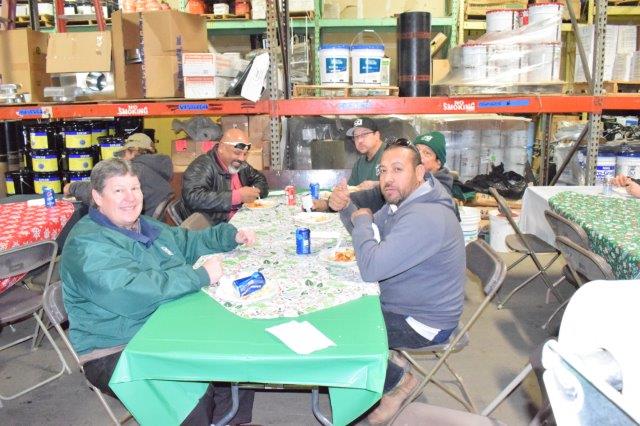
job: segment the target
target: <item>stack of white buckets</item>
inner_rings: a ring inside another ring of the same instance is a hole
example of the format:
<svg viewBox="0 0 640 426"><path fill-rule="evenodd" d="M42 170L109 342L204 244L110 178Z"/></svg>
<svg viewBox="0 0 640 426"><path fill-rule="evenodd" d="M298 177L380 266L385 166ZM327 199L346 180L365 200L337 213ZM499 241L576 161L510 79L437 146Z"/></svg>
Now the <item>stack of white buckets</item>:
<svg viewBox="0 0 640 426"><path fill-rule="evenodd" d="M471 242L477 240L478 236L479 226L481 218L481 213L479 209L472 207L468 207L462 206L459 208L460 218L460 223L463 233L465 244L466 245Z"/></svg>
<svg viewBox="0 0 640 426"><path fill-rule="evenodd" d="M330 44L321 45L319 53L321 68L321 84L330 86L341 87L351 84L377 86L388 84L388 62L383 59L385 54L382 39L370 29L357 34L354 40L361 38L363 34L371 34L377 37L376 43L368 44Z"/></svg>
<svg viewBox="0 0 640 426"><path fill-rule="evenodd" d="M560 80L561 38L561 28L563 5L559 3L538 3L529 5L528 9L501 9L487 11L486 19L487 31L486 42L480 41L463 45L461 51L461 65L463 69L463 80L470 83L491 81L497 83L539 83L556 82ZM526 32L512 31L529 25L529 41L522 36ZM504 33L505 37L501 38L499 33Z"/></svg>

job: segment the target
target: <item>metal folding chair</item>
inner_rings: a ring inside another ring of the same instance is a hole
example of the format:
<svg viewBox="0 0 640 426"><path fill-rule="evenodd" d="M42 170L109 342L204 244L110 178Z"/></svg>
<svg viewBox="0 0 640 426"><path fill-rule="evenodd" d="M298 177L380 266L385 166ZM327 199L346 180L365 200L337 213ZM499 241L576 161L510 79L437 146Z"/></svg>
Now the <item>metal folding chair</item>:
<svg viewBox="0 0 640 426"><path fill-rule="evenodd" d="M207 228L211 226L211 223L205 215L201 213L197 212L191 215L182 222L179 226L186 229L193 230L198 230Z"/></svg>
<svg viewBox="0 0 640 426"><path fill-rule="evenodd" d="M564 236L558 236L556 239L556 245L565 259L573 281L579 286L587 282L598 280L612 280L616 278L611 267L604 258L586 248L576 243L569 238ZM569 300L566 300L551 314L543 328L547 328L555 316L568 304Z"/></svg>
<svg viewBox="0 0 640 426"><path fill-rule="evenodd" d="M152 218L162 221L166 210L169 203L173 198L173 193L171 193L162 201L158 204L152 215Z"/></svg>
<svg viewBox="0 0 640 426"><path fill-rule="evenodd" d="M447 361L452 352L457 352L467 346L469 339L468 333L500 288L506 276L507 270L503 261L487 243L481 240L476 240L466 245L466 265L468 270L478 277L485 293L485 297L466 324L456 329L445 343L439 344L417 349L403 348L395 348L425 377L406 401L403 407L419 396L429 382L433 382L444 391L459 402L470 412L477 412L460 375L455 372ZM436 373L444 364L460 386L463 397L459 396L442 383L433 378ZM409 353L435 355L439 360L430 371L426 372Z"/></svg>
<svg viewBox="0 0 640 426"><path fill-rule="evenodd" d="M58 281L49 286L45 291L43 295L43 305L46 316L59 334L65 345L73 357L79 370L84 378L84 371L77 354L71 344L65 332L62 327L63 323L67 322L68 318L63 302L62 289L62 283ZM107 402L104 394L87 380L85 379L86 383L96 395L107 412L109 417L116 425L120 425L132 418L131 414L122 419L118 419Z"/></svg>
<svg viewBox="0 0 640 426"><path fill-rule="evenodd" d="M167 208L166 206L166 211L168 215L177 227L188 217L188 214L186 213L184 205L180 197L168 203Z"/></svg>
<svg viewBox="0 0 640 426"><path fill-rule="evenodd" d="M523 234L514 219L513 215L504 198L499 194L495 188L490 187L489 190L491 194L496 200L499 210L507 219L515 233L506 237L505 242L510 249L523 255L508 267L507 271L512 269L530 256L538 271L513 289L498 305L498 309L501 309L513 295L525 286L540 276L547 287L561 303L564 299L555 287L546 272L551 265L559 258L560 254L557 249L543 240L533 234ZM545 265L542 265L537 255L542 253L554 254L553 258Z"/></svg>
<svg viewBox="0 0 640 426"><path fill-rule="evenodd" d="M64 371L71 372L59 348L48 331L48 327L42 322L42 294L31 290L24 285L17 284L0 294L0 327L13 324L33 317L36 321L36 327L33 333L0 347L1 351L30 340L32 341L31 350L35 350L38 345L41 331L50 343L57 354L60 362L60 370L47 378L16 393L7 396L0 394L0 407L2 407L1 400L11 400L48 383L63 375ZM57 242L50 240L46 240L0 252L0 277L8 277L26 274L43 266L48 266L44 287L45 291L49 286L58 249Z"/></svg>

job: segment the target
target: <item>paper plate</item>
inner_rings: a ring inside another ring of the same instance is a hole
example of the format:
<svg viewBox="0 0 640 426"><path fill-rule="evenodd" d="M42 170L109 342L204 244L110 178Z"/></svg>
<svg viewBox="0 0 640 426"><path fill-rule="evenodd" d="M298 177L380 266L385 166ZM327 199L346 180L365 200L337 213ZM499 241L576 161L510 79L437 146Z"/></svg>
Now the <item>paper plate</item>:
<svg viewBox="0 0 640 426"><path fill-rule="evenodd" d="M307 225L318 225L328 223L335 219L336 214L317 212L300 212L293 217L296 222Z"/></svg>
<svg viewBox="0 0 640 426"><path fill-rule="evenodd" d="M273 200L265 199L260 199L250 203L244 203L245 207L251 210L261 210L270 209L275 207L278 205L277 201Z"/></svg>
<svg viewBox="0 0 640 426"><path fill-rule="evenodd" d="M356 265L356 261L354 252L352 247L343 247L341 248L324 250L319 253L319 259L323 261L337 266L348 267ZM337 254L349 254L351 253L353 254L353 260L348 261L344 260L337 260Z"/></svg>

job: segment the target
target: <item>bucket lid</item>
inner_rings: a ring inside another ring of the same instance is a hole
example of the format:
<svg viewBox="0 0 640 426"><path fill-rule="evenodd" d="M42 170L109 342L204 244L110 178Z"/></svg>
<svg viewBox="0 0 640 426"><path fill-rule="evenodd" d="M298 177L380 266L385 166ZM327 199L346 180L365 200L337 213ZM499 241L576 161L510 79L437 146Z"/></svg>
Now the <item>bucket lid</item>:
<svg viewBox="0 0 640 426"><path fill-rule="evenodd" d="M353 45L351 46L351 50L371 49L378 50L383 50L384 52L384 45L382 44L362 44L358 45Z"/></svg>
<svg viewBox="0 0 640 426"><path fill-rule="evenodd" d="M536 3L528 5L528 8L540 7L551 6L549 5L559 6L559 8L561 8L565 6L558 2L542 2L540 3Z"/></svg>
<svg viewBox="0 0 640 426"><path fill-rule="evenodd" d="M526 10L527 9L511 8L503 8L501 9L492 9L487 11L486 14L501 12L521 12Z"/></svg>
<svg viewBox="0 0 640 426"><path fill-rule="evenodd" d="M323 44L320 46L320 50L335 49L347 49L347 50L351 47L347 44Z"/></svg>

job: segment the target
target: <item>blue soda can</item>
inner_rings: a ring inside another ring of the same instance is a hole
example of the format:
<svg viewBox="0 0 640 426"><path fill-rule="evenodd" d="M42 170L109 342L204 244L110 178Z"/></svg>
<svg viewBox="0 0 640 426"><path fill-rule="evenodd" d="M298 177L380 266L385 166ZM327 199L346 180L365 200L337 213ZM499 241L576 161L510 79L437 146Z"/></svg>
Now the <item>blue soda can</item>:
<svg viewBox="0 0 640 426"><path fill-rule="evenodd" d="M240 297L246 296L254 292L260 290L264 286L266 282L265 278L261 272L256 272L251 275L247 277L237 279L233 281L233 284L238 293Z"/></svg>
<svg viewBox="0 0 640 426"><path fill-rule="evenodd" d="M56 203L53 189L48 187L43 187L43 196L45 204L46 207L51 208L49 207L54 207Z"/></svg>
<svg viewBox="0 0 640 426"><path fill-rule="evenodd" d="M319 199L320 195L320 190L319 183L313 183L311 184L310 185L310 194L313 200L314 199Z"/></svg>
<svg viewBox="0 0 640 426"><path fill-rule="evenodd" d="M300 255L305 254L310 254L311 251L310 246L310 232L309 228L296 228L296 254Z"/></svg>

